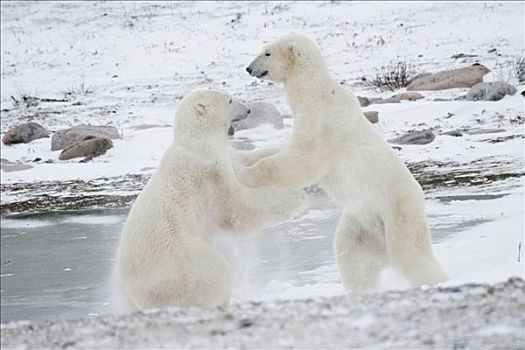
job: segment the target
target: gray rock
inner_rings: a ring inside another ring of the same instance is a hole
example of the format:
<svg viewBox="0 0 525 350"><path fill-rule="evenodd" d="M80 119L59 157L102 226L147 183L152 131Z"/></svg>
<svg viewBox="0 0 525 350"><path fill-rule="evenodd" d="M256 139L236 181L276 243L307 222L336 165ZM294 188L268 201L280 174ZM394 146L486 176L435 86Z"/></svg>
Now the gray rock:
<svg viewBox="0 0 525 350"><path fill-rule="evenodd" d="M9 161L8 159L2 158L0 162L0 169L1 169L5 172L15 172L29 169L33 168L33 166L28 164L17 163Z"/></svg>
<svg viewBox="0 0 525 350"><path fill-rule="evenodd" d="M391 97L391 98L399 100L406 100L413 101L424 98L424 96L417 92L404 92L402 93L396 94L392 96Z"/></svg>
<svg viewBox="0 0 525 350"><path fill-rule="evenodd" d="M468 92L465 98L470 101L477 101L481 100L486 101L496 101L501 100L504 96L509 95L513 95L518 91L515 87L509 84L502 82L490 82L486 83L479 83L473 86Z"/></svg>
<svg viewBox="0 0 525 350"><path fill-rule="evenodd" d="M378 123L378 118L379 112L377 111L365 111L367 112L363 112L364 116L373 124Z"/></svg>
<svg viewBox="0 0 525 350"><path fill-rule="evenodd" d="M78 125L71 128L55 132L52 136L51 144L51 150L54 151L64 149L72 145L76 142L84 140L88 137L115 139L120 139L121 137L116 127L112 126L100 126Z"/></svg>
<svg viewBox="0 0 525 350"><path fill-rule="evenodd" d="M420 78L413 81L407 87L407 91L422 90L444 90L454 88L463 88L467 87L469 88L483 81L483 76L487 74L490 70L482 65L477 64L472 66L451 70L443 71Z"/></svg>
<svg viewBox="0 0 525 350"><path fill-rule="evenodd" d="M284 127L282 114L272 105L264 102L256 102L245 104L238 102L233 108L239 114L243 114L242 110L246 111L249 110L250 112L247 118L241 120L236 122L232 122L232 125L235 130L242 130L254 128L263 124L270 124L277 129L281 129Z"/></svg>
<svg viewBox="0 0 525 350"><path fill-rule="evenodd" d="M396 103L400 103L400 99L399 99L391 97L389 98L384 99L382 98L368 98L370 104L377 104Z"/></svg>
<svg viewBox="0 0 525 350"><path fill-rule="evenodd" d="M462 131L456 130L449 130L451 131L443 132L442 135L447 135L449 136L460 137L464 135L460 132Z"/></svg>
<svg viewBox="0 0 525 350"><path fill-rule="evenodd" d="M359 101L360 105L363 107L365 107L369 105L370 103L368 98L367 97L357 96L356 96Z"/></svg>
<svg viewBox="0 0 525 350"><path fill-rule="evenodd" d="M7 145L19 143L27 143L31 141L36 139L45 138L49 137L49 133L44 127L39 124L35 122L30 122L26 123L20 124L9 129L2 139L3 143Z"/></svg>
<svg viewBox="0 0 525 350"><path fill-rule="evenodd" d="M152 128L159 128L168 127L172 127L172 125L168 125L152 124L142 124L138 125L130 127L130 129L138 131L143 130L151 129Z"/></svg>
<svg viewBox="0 0 525 350"><path fill-rule="evenodd" d="M462 131L467 134L470 135L488 134L495 133L499 133L507 131L504 129L493 128L483 129L479 128L475 128L473 129L463 129Z"/></svg>
<svg viewBox="0 0 525 350"><path fill-rule="evenodd" d="M410 144L416 144L421 145L430 143L436 138L433 132L429 130L422 130L420 131L411 131L406 134L399 137L388 140L388 142L401 145Z"/></svg>
<svg viewBox="0 0 525 350"><path fill-rule="evenodd" d="M105 138L89 136L82 141L78 141L71 145L66 148L64 148L59 157L60 160L66 160L81 157L86 157L89 159L99 156L105 153L109 149L113 147L112 141L108 138Z"/></svg>

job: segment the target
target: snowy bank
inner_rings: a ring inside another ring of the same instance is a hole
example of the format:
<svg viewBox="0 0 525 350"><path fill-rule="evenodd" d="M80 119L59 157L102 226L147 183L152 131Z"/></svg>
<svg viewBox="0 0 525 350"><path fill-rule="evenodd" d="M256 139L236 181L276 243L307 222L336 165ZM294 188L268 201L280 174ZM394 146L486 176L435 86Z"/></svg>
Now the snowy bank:
<svg viewBox="0 0 525 350"><path fill-rule="evenodd" d="M69 320L39 322L23 322L2 324L1 349L28 348L125 348L142 349L146 348L207 349L230 348L287 349L294 348L309 349L332 348L409 349L521 349L525 343L525 282L520 279L511 279L504 283L489 285L472 284L449 288L425 288L401 292L378 293L359 295L348 298L343 296L302 300L263 302L249 302L232 305L229 310L207 309L179 309L157 310L125 316L102 316Z"/></svg>

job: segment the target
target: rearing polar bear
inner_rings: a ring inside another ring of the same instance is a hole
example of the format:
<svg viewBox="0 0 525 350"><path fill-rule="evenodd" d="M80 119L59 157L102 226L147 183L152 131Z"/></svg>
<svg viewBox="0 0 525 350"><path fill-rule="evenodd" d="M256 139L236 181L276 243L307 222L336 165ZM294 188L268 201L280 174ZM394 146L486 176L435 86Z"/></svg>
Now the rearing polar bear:
<svg viewBox="0 0 525 350"><path fill-rule="evenodd" d="M400 159L364 116L357 98L334 80L331 76L319 50L313 42L301 35L289 35L264 47L263 51L246 69L252 76L284 83L294 119L293 129L287 145L279 150L265 149L245 157L244 164L250 166L240 169L242 179L250 186L265 186L272 185L293 188L318 184L345 209L337 229L334 245L334 251L345 289L349 292L367 289L376 285L380 273L387 263L393 264L413 285L430 284L446 280L446 276L432 254L430 234L425 215L424 196L421 187ZM266 156L253 164L254 158Z"/></svg>
<svg viewBox="0 0 525 350"><path fill-rule="evenodd" d="M299 208L303 202L303 191L294 189L265 188L249 188L238 181L235 175L228 145L228 134L232 116L232 100L228 95L213 91L195 91L187 95L178 105L175 120L175 139L164 155L158 168L136 200L131 209L121 234L117 258L116 284L118 299L117 311L124 312L164 306L200 306L207 307L228 304L231 291L231 277L229 265L225 259L211 243L216 232L241 233L254 230L285 217Z"/></svg>

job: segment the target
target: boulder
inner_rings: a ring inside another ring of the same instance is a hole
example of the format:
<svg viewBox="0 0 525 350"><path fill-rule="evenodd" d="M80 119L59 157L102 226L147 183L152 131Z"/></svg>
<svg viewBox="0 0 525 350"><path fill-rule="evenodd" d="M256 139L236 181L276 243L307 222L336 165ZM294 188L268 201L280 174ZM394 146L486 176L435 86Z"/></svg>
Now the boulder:
<svg viewBox="0 0 525 350"><path fill-rule="evenodd" d="M441 134L445 135L457 137L459 137L463 136L462 132L458 130L451 130L449 131L444 132Z"/></svg>
<svg viewBox="0 0 525 350"><path fill-rule="evenodd" d="M377 104L396 103L400 103L400 100L396 98L390 97L392 98L386 98L384 99L379 97L377 98L368 98L369 102L369 104Z"/></svg>
<svg viewBox="0 0 525 350"><path fill-rule="evenodd" d="M410 144L416 144L421 145L430 143L434 140L435 136L433 132L429 130L422 130L420 131L411 131L406 134L396 138L388 140L388 142L401 145Z"/></svg>
<svg viewBox="0 0 525 350"><path fill-rule="evenodd" d="M370 103L368 98L367 97L357 96L356 96L361 106L361 107L365 107L369 105Z"/></svg>
<svg viewBox="0 0 525 350"><path fill-rule="evenodd" d="M468 92L465 98L470 101L496 101L501 100L504 96L509 95L513 95L518 91L515 87L507 83L501 82L489 82L485 83L479 83L473 86Z"/></svg>
<svg viewBox="0 0 525 350"><path fill-rule="evenodd" d="M469 88L483 81L483 76L487 74L490 70L484 66L479 64L476 64L472 66L451 70L443 71L416 79L407 86L407 91L422 90L444 90L454 88Z"/></svg>
<svg viewBox="0 0 525 350"><path fill-rule="evenodd" d="M484 129L480 128L474 128L472 129L463 129L462 131L467 134L469 135L473 135L488 134L505 132L507 130L500 128L488 128Z"/></svg>
<svg viewBox="0 0 525 350"><path fill-rule="evenodd" d="M86 157L90 159L101 155L105 153L109 149L113 147L112 141L108 138L88 136L83 141L78 141L67 147L63 149L59 157L60 160L66 160L81 157Z"/></svg>
<svg viewBox="0 0 525 350"><path fill-rule="evenodd" d="M379 113L376 111L365 111L367 112L363 112L365 117L373 124L378 123L378 117Z"/></svg>
<svg viewBox="0 0 525 350"><path fill-rule="evenodd" d="M424 98L424 96L417 92L401 92L403 93L396 94L390 97L393 99L402 100L406 100L413 101Z"/></svg>
<svg viewBox="0 0 525 350"><path fill-rule="evenodd" d="M88 137L116 139L120 139L121 137L116 127L112 126L100 126L78 125L71 128L57 131L52 135L51 146L51 150L54 151L64 149L72 145L77 142L84 140Z"/></svg>
<svg viewBox="0 0 525 350"><path fill-rule="evenodd" d="M33 166L31 165L25 164L12 162L7 159L1 157L0 162L0 169L1 169L5 172L14 172L26 170L33 168Z"/></svg>
<svg viewBox="0 0 525 350"><path fill-rule="evenodd" d="M234 112L243 116L243 111L250 114L247 117L241 120L232 122L231 124L236 131L254 128L262 124L270 124L277 129L282 129L284 126L283 121L283 117L279 111L271 104L263 102L256 102L245 104L238 102L234 107Z"/></svg>
<svg viewBox="0 0 525 350"><path fill-rule="evenodd" d="M14 126L6 132L2 139L3 143L7 145L19 143L27 143L31 141L36 139L45 138L49 137L49 133L44 127L39 124L35 122L29 122Z"/></svg>

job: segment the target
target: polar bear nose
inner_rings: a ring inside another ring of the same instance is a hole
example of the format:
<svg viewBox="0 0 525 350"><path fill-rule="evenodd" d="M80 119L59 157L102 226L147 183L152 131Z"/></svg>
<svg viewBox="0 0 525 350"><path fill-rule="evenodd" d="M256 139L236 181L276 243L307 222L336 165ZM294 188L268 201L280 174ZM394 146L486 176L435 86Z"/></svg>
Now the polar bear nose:
<svg viewBox="0 0 525 350"><path fill-rule="evenodd" d="M252 73L252 69L250 67L246 67L246 71L250 74Z"/></svg>

